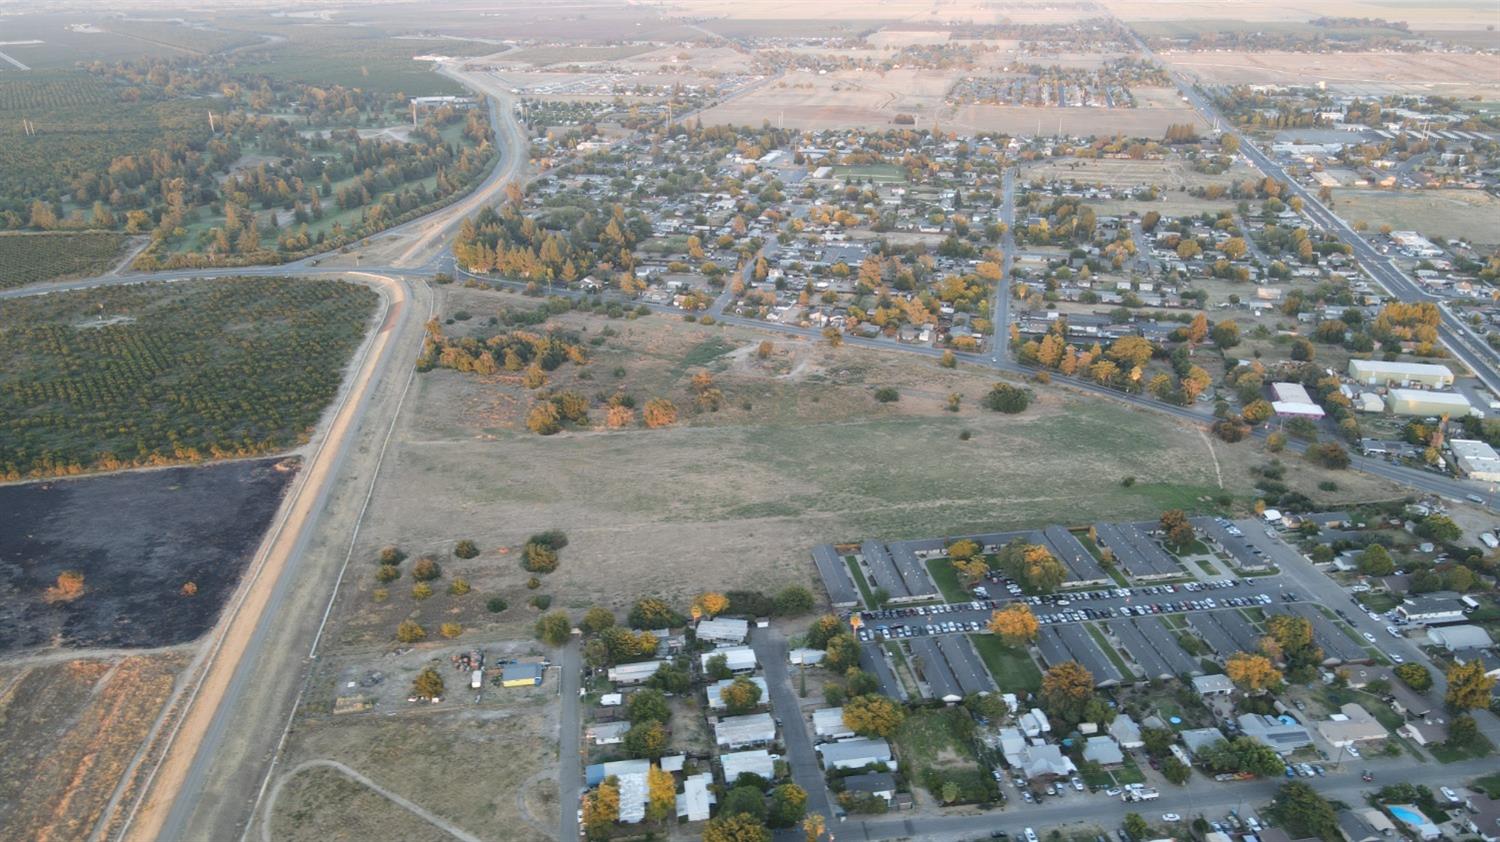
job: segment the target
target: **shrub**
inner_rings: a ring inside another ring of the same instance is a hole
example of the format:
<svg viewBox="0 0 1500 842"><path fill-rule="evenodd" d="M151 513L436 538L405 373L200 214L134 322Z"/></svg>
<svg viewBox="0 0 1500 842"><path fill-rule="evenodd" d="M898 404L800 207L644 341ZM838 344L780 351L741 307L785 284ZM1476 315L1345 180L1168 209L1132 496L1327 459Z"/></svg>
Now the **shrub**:
<svg viewBox="0 0 1500 842"><path fill-rule="evenodd" d="M549 608L552 602L552 595L539 594L531 598L529 602L536 609L545 611Z"/></svg>
<svg viewBox="0 0 1500 842"><path fill-rule="evenodd" d="M486 601L486 609L492 613L500 613L504 611L508 608L508 604L506 600L500 597L493 597Z"/></svg>
<svg viewBox="0 0 1500 842"><path fill-rule="evenodd" d="M960 431L959 436L960 441L969 441L972 437L972 433L969 429L965 429Z"/></svg>
<svg viewBox="0 0 1500 842"><path fill-rule="evenodd" d="M442 676L434 667L428 666L414 680L411 693L413 697L431 700L441 698L445 690L445 686Z"/></svg>
<svg viewBox="0 0 1500 842"><path fill-rule="evenodd" d="M430 581L439 578L442 574L441 568L436 559L430 556L423 556L414 565L411 572L412 578L420 582Z"/></svg>
<svg viewBox="0 0 1500 842"><path fill-rule="evenodd" d="M814 605L814 598L812 594L805 586L789 586L780 591L775 598L775 613L784 616L790 616L803 614L811 610Z"/></svg>
<svg viewBox="0 0 1500 842"><path fill-rule="evenodd" d="M559 551L567 546L569 541L566 533L560 530L550 530L534 534L528 539L528 543L544 546L555 551Z"/></svg>
<svg viewBox="0 0 1500 842"><path fill-rule="evenodd" d="M412 588L412 595L415 600L424 600L432 596L433 591L430 585L425 582L419 582Z"/></svg>
<svg viewBox="0 0 1500 842"><path fill-rule="evenodd" d="M378 562L382 565L397 565L407 557L405 553L393 545L384 547L378 552Z"/></svg>
<svg viewBox="0 0 1500 842"><path fill-rule="evenodd" d="M426 638L427 634L424 628L413 620L408 619L399 624L396 633L397 640L403 643L412 643L420 641Z"/></svg>
<svg viewBox="0 0 1500 842"><path fill-rule="evenodd" d="M454 622L443 623L440 627L440 634L445 638L452 639L462 635L463 628L461 624Z"/></svg>
<svg viewBox="0 0 1500 842"><path fill-rule="evenodd" d="M889 403L898 401L900 397L899 391L892 387L882 387L875 390L874 395L875 400L882 403Z"/></svg>
<svg viewBox="0 0 1500 842"><path fill-rule="evenodd" d="M390 564L385 565L381 565L376 574L376 581L382 584L387 584L399 578L401 574L399 569L396 565Z"/></svg>
<svg viewBox="0 0 1500 842"><path fill-rule="evenodd" d="M1135 484L1137 480L1135 476L1126 476L1121 481L1121 485L1124 487L1131 487Z"/></svg>
<svg viewBox="0 0 1500 842"><path fill-rule="evenodd" d="M556 551L545 545L536 543L527 543L523 550L523 569L533 573L551 573L558 567L558 555Z"/></svg>
<svg viewBox="0 0 1500 842"><path fill-rule="evenodd" d="M534 576L529 578L526 584L526 587L531 590L537 590L541 585L541 580Z"/></svg>
<svg viewBox="0 0 1500 842"><path fill-rule="evenodd" d="M385 588L377 588L372 591L372 598L375 603L385 603L389 598L389 590Z"/></svg>
<svg viewBox="0 0 1500 842"><path fill-rule="evenodd" d="M474 541L468 539L464 539L457 542L452 554L461 559L471 559L477 557L480 552Z"/></svg>
<svg viewBox="0 0 1500 842"><path fill-rule="evenodd" d="M1024 411L1028 408L1031 397L1029 391L1004 383L996 383L983 399L982 404L990 410L1009 414L1016 414Z"/></svg>
<svg viewBox="0 0 1500 842"><path fill-rule="evenodd" d="M468 594L471 590L471 585L465 578L456 578L450 583L449 590L450 595L461 596Z"/></svg>

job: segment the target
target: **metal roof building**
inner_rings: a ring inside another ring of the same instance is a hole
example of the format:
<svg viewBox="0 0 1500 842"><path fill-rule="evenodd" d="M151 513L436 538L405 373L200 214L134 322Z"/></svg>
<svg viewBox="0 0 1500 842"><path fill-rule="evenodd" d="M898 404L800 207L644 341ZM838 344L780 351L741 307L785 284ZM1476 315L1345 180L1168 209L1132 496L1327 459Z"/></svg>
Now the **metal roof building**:
<svg viewBox="0 0 1500 842"><path fill-rule="evenodd" d="M814 562L832 604L836 608L853 607L859 603L859 594L845 562L836 552L831 544L813 546L812 554Z"/></svg>

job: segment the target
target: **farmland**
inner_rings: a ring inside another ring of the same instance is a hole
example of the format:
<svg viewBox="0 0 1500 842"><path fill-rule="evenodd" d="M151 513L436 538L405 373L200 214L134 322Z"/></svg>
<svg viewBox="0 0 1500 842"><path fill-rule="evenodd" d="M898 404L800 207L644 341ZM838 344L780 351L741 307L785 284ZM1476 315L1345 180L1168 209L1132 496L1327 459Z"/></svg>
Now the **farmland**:
<svg viewBox="0 0 1500 842"><path fill-rule="evenodd" d="M124 235L110 232L90 232L84 233L34 234L14 234L0 235L0 288L15 287L37 282L77 276L97 275L109 269L118 258L125 241Z"/></svg>
<svg viewBox="0 0 1500 842"><path fill-rule="evenodd" d="M343 368L364 333L377 296L368 288L329 281L257 279L114 288L12 301L0 305L0 474L13 479L278 452L304 443L323 410L338 389Z"/></svg>

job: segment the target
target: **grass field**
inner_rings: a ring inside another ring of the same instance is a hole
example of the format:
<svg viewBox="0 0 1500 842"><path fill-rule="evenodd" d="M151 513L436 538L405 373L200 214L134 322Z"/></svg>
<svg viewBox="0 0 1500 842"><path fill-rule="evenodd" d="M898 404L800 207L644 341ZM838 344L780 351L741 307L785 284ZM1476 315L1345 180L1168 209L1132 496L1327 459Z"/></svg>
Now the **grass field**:
<svg viewBox="0 0 1500 842"><path fill-rule="evenodd" d="M349 646L384 642L407 613L427 624L453 619L478 632L528 630L536 612L524 605L535 593L568 595L559 605L577 611L595 603L620 608L649 592L685 605L702 589L775 589L793 582L817 586L809 549L819 543L917 538L1110 519L1156 519L1164 509L1213 510L1220 495L1248 504L1251 464L1264 460L1252 446L1228 447L1158 416L1044 387L1027 413L1009 417L978 408L995 374L966 367L953 370L907 355L775 338L769 360L756 357L762 332L649 317L629 322L570 312L551 321L589 338L590 363L550 371L549 389L576 390L592 402L590 423L549 437L533 435L523 425L534 396L515 374L476 375L441 369L419 375L392 449L389 482L378 486L360 553L394 542L414 553L448 550L456 538L470 537L485 551L478 560L444 562L482 593L502 596L513 608L491 616L481 606L453 608L437 598L419 604L395 587L384 605L370 602L374 570L361 569L360 600L351 599L340 632ZM670 398L681 410L678 424L660 429L605 429L601 404L618 390L640 405L655 397ZM532 591L515 554L528 535L557 527L571 537L559 568ZM474 317L444 330L481 332L489 314L525 300L512 295L444 287L445 311L467 309ZM725 398L718 412L694 410L689 380L708 371ZM1371 495L1370 485L1342 471L1339 493ZM875 386L897 387L902 399L889 405L874 401ZM1320 475L1293 480L1315 497ZM962 394L962 412L945 411L950 392ZM1125 487L1123 476L1154 478Z"/></svg>
<svg viewBox="0 0 1500 842"><path fill-rule="evenodd" d="M120 287L14 300L0 305L0 476L17 478L275 452L303 443L340 383L344 365L363 336L377 297L369 288L335 282L271 278Z"/></svg>
<svg viewBox="0 0 1500 842"><path fill-rule="evenodd" d="M1037 691L1041 684L1041 671L1027 652L1022 649L1005 645L997 636L986 634L969 636L1002 692Z"/></svg>
<svg viewBox="0 0 1500 842"><path fill-rule="evenodd" d="M120 256L126 237L121 234L106 232L35 234L0 234L0 288L16 287L38 282L70 277L96 275L109 270Z"/></svg>
<svg viewBox="0 0 1500 842"><path fill-rule="evenodd" d="M613 61L627 59L655 50L651 45L580 46L570 45L555 47L530 47L507 53L504 58L507 62L517 61L539 66L559 64L563 65Z"/></svg>
<svg viewBox="0 0 1500 842"><path fill-rule="evenodd" d="M1500 244L1500 199L1478 190L1431 190L1395 192L1380 190L1340 189L1334 191L1335 211L1348 221L1363 220L1373 229L1388 223L1394 230L1414 230L1432 237L1468 239L1477 245L1492 247Z"/></svg>
<svg viewBox="0 0 1500 842"><path fill-rule="evenodd" d="M962 602L971 598L970 594L961 586L951 562L945 558L929 559L926 564L929 574L947 602Z"/></svg>

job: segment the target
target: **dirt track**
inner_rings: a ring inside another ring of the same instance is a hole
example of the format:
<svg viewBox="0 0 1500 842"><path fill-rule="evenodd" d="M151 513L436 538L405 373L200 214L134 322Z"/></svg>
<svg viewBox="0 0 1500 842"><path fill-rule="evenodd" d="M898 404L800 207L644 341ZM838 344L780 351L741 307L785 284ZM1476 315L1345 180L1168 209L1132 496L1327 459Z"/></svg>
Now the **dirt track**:
<svg viewBox="0 0 1500 842"><path fill-rule="evenodd" d="M387 306L380 316L383 327L372 335L306 469L291 492L283 514L265 538L260 553L205 650L192 667L185 714L170 734L166 755L147 782L148 797L133 814L126 839L188 838L189 799L173 798L183 790L203 787L202 771L192 774L196 754L214 752L226 732L231 711L220 702L236 697L230 687L249 680L248 674L264 667L256 658L270 658L272 667L301 653L266 651L265 642L270 633L261 621L277 615L288 595L284 573L305 571L288 569L307 566L304 552L336 477L342 472L371 389L388 367L406 332L400 328L414 322L418 328L425 313L413 306L412 291L406 283L378 276L369 276L381 290ZM259 690L278 683L277 671L256 682Z"/></svg>

